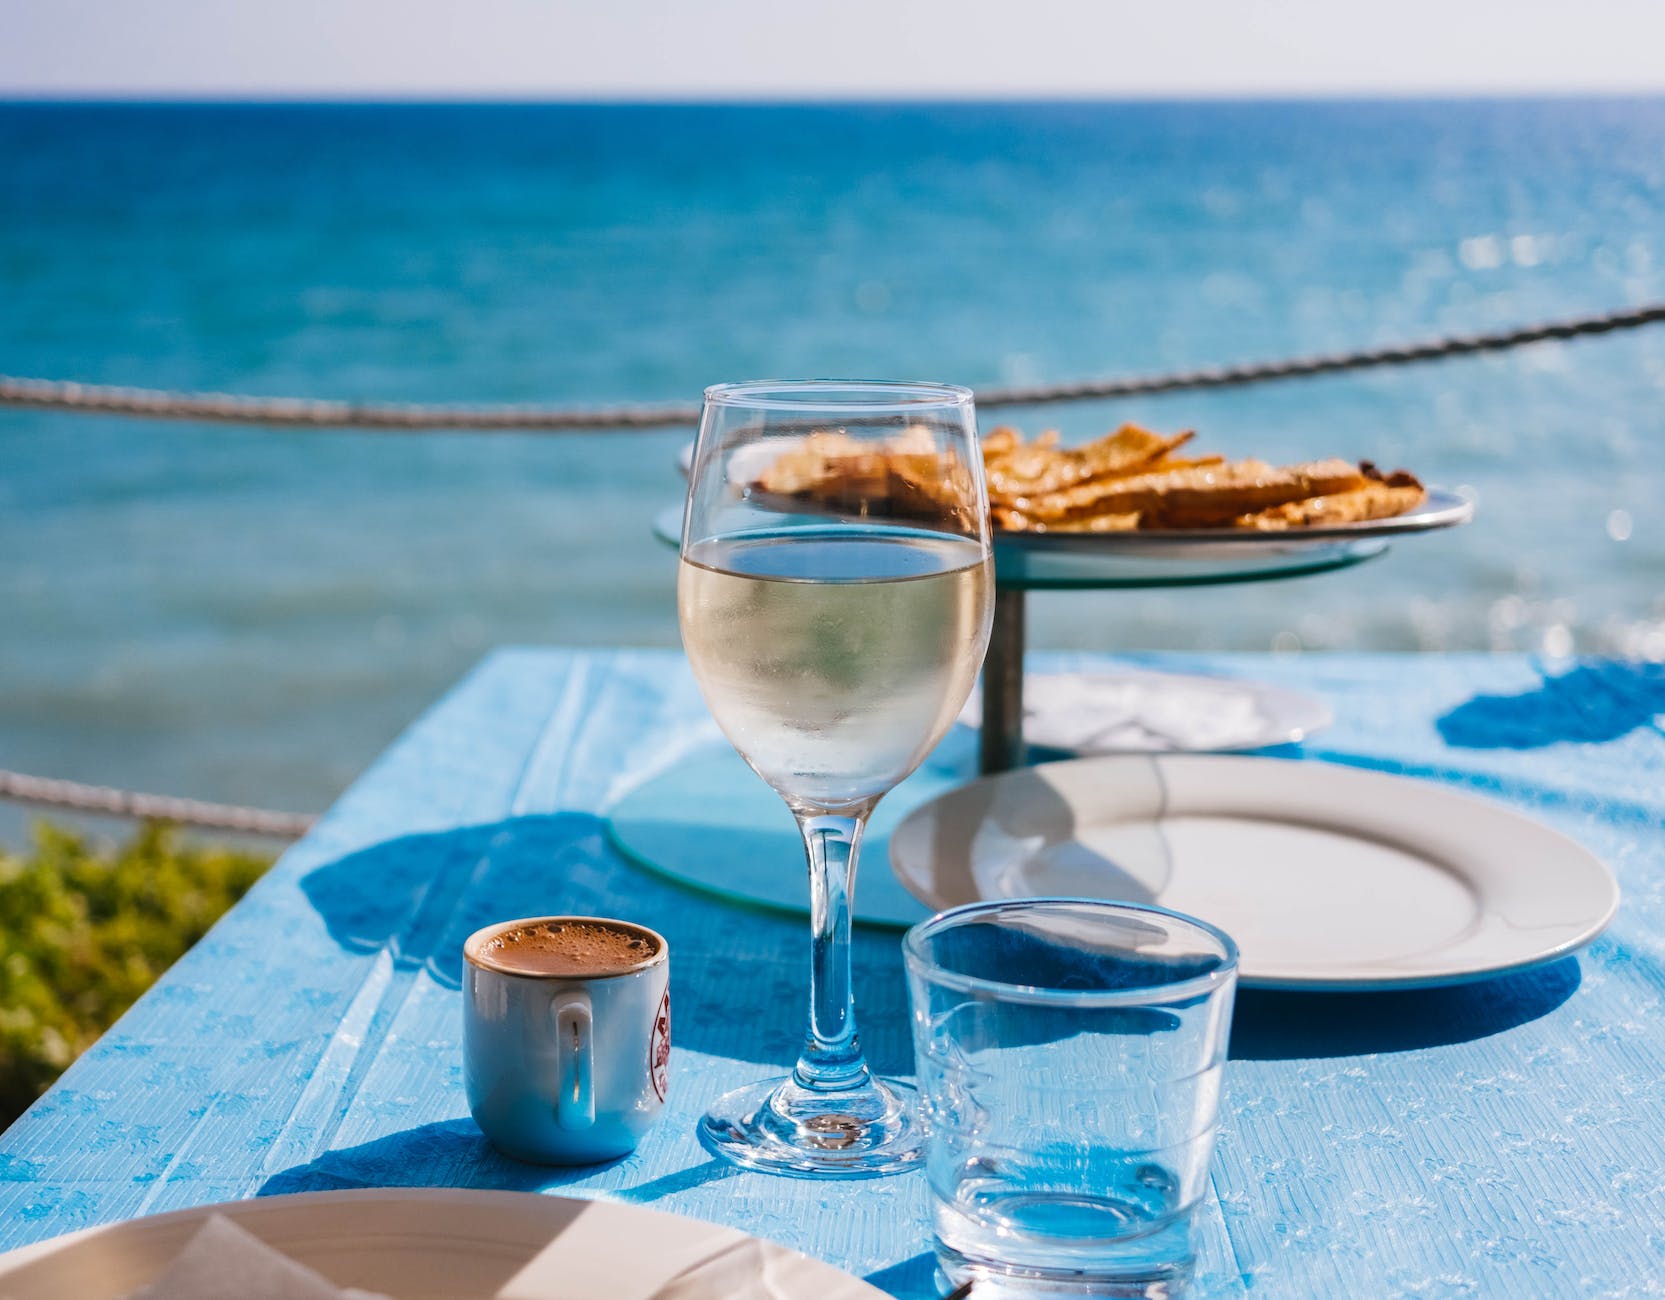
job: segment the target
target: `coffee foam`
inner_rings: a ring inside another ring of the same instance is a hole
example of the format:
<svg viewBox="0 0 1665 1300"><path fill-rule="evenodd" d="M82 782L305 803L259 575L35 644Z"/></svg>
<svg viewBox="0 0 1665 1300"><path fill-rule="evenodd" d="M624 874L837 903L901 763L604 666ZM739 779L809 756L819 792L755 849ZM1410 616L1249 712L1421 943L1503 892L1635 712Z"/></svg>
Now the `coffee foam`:
<svg viewBox="0 0 1665 1300"><path fill-rule="evenodd" d="M548 977L593 978L625 973L650 963L659 953L661 945L650 933L625 924L589 919L563 919L536 922L504 930L480 945L477 955L482 965L513 974Z"/></svg>

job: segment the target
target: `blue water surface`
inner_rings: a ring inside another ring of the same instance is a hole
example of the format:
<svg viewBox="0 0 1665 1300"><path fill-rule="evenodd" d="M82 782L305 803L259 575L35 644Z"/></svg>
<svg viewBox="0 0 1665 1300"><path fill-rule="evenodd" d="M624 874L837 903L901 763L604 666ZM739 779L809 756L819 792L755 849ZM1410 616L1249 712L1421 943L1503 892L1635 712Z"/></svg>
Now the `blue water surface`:
<svg viewBox="0 0 1665 1300"><path fill-rule="evenodd" d="M706 382L754 376L846 375L933 378L975 385L1069 379L1247 360L1493 327L1665 298L1665 100L1616 101L830 106L0 105L0 373L148 386L401 401L570 402L693 400ZM281 433L0 410L0 766L278 806L319 807L441 689L494 643L674 643L673 557L649 537L650 515L677 497L676 434L565 437ZM1408 541L1368 568L1271 587L1036 597L1030 621L1036 643L1111 648L1531 648L1665 656L1665 328L1451 363L1258 388L1002 413L1023 427L1086 438L1125 418L1199 430L1199 447L1271 457L1368 456L1480 494L1481 519L1463 532Z"/></svg>

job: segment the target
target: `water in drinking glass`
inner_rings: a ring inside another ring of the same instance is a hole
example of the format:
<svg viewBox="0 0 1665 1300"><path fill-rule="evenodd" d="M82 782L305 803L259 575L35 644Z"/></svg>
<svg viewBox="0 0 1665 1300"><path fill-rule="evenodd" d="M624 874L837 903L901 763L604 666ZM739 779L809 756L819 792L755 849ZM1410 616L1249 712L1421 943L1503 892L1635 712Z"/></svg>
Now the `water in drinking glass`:
<svg viewBox="0 0 1665 1300"><path fill-rule="evenodd" d="M717 723L747 762L789 800L819 808L845 808L882 794L915 768L951 724L979 669L992 592L986 553L977 542L924 530L844 528L813 532L768 532L715 539L691 547L683 558L678 593L686 650Z"/></svg>
<svg viewBox="0 0 1665 1300"><path fill-rule="evenodd" d="M951 1283L976 1282L993 1295L1155 1296L1172 1294L1191 1274L1190 1219L1207 1186L1235 978L1235 948L1218 930L1159 909L1075 900L1024 900L959 908L914 928L906 940L918 1073L927 1132L926 1159L939 1263Z"/></svg>

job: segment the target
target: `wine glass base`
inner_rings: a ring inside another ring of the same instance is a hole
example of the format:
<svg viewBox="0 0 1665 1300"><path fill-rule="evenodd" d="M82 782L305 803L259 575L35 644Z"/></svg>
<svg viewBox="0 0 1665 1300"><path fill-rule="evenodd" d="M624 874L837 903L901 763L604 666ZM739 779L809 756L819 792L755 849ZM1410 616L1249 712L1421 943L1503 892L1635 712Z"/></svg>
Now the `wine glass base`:
<svg viewBox="0 0 1665 1300"><path fill-rule="evenodd" d="M712 1154L744 1168L791 1177L816 1178L870 1178L903 1172L917 1166L922 1158L922 1134L916 1114L916 1093L913 1086L890 1080L875 1080L857 1091L824 1093L801 1088L790 1078L764 1080L721 1096L700 1120L697 1132L702 1145Z"/></svg>

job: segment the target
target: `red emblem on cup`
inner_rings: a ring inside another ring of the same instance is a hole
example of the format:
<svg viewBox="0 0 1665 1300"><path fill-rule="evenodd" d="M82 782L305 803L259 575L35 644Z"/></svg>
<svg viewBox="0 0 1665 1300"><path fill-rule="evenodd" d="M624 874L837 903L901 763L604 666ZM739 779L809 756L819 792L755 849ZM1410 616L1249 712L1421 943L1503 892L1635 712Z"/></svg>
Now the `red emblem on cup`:
<svg viewBox="0 0 1665 1300"><path fill-rule="evenodd" d="M649 1068L652 1085L660 1101L665 1101L668 1089L668 1068L670 1053L670 1010L668 988L661 1000L652 1031L649 1050Z"/></svg>

